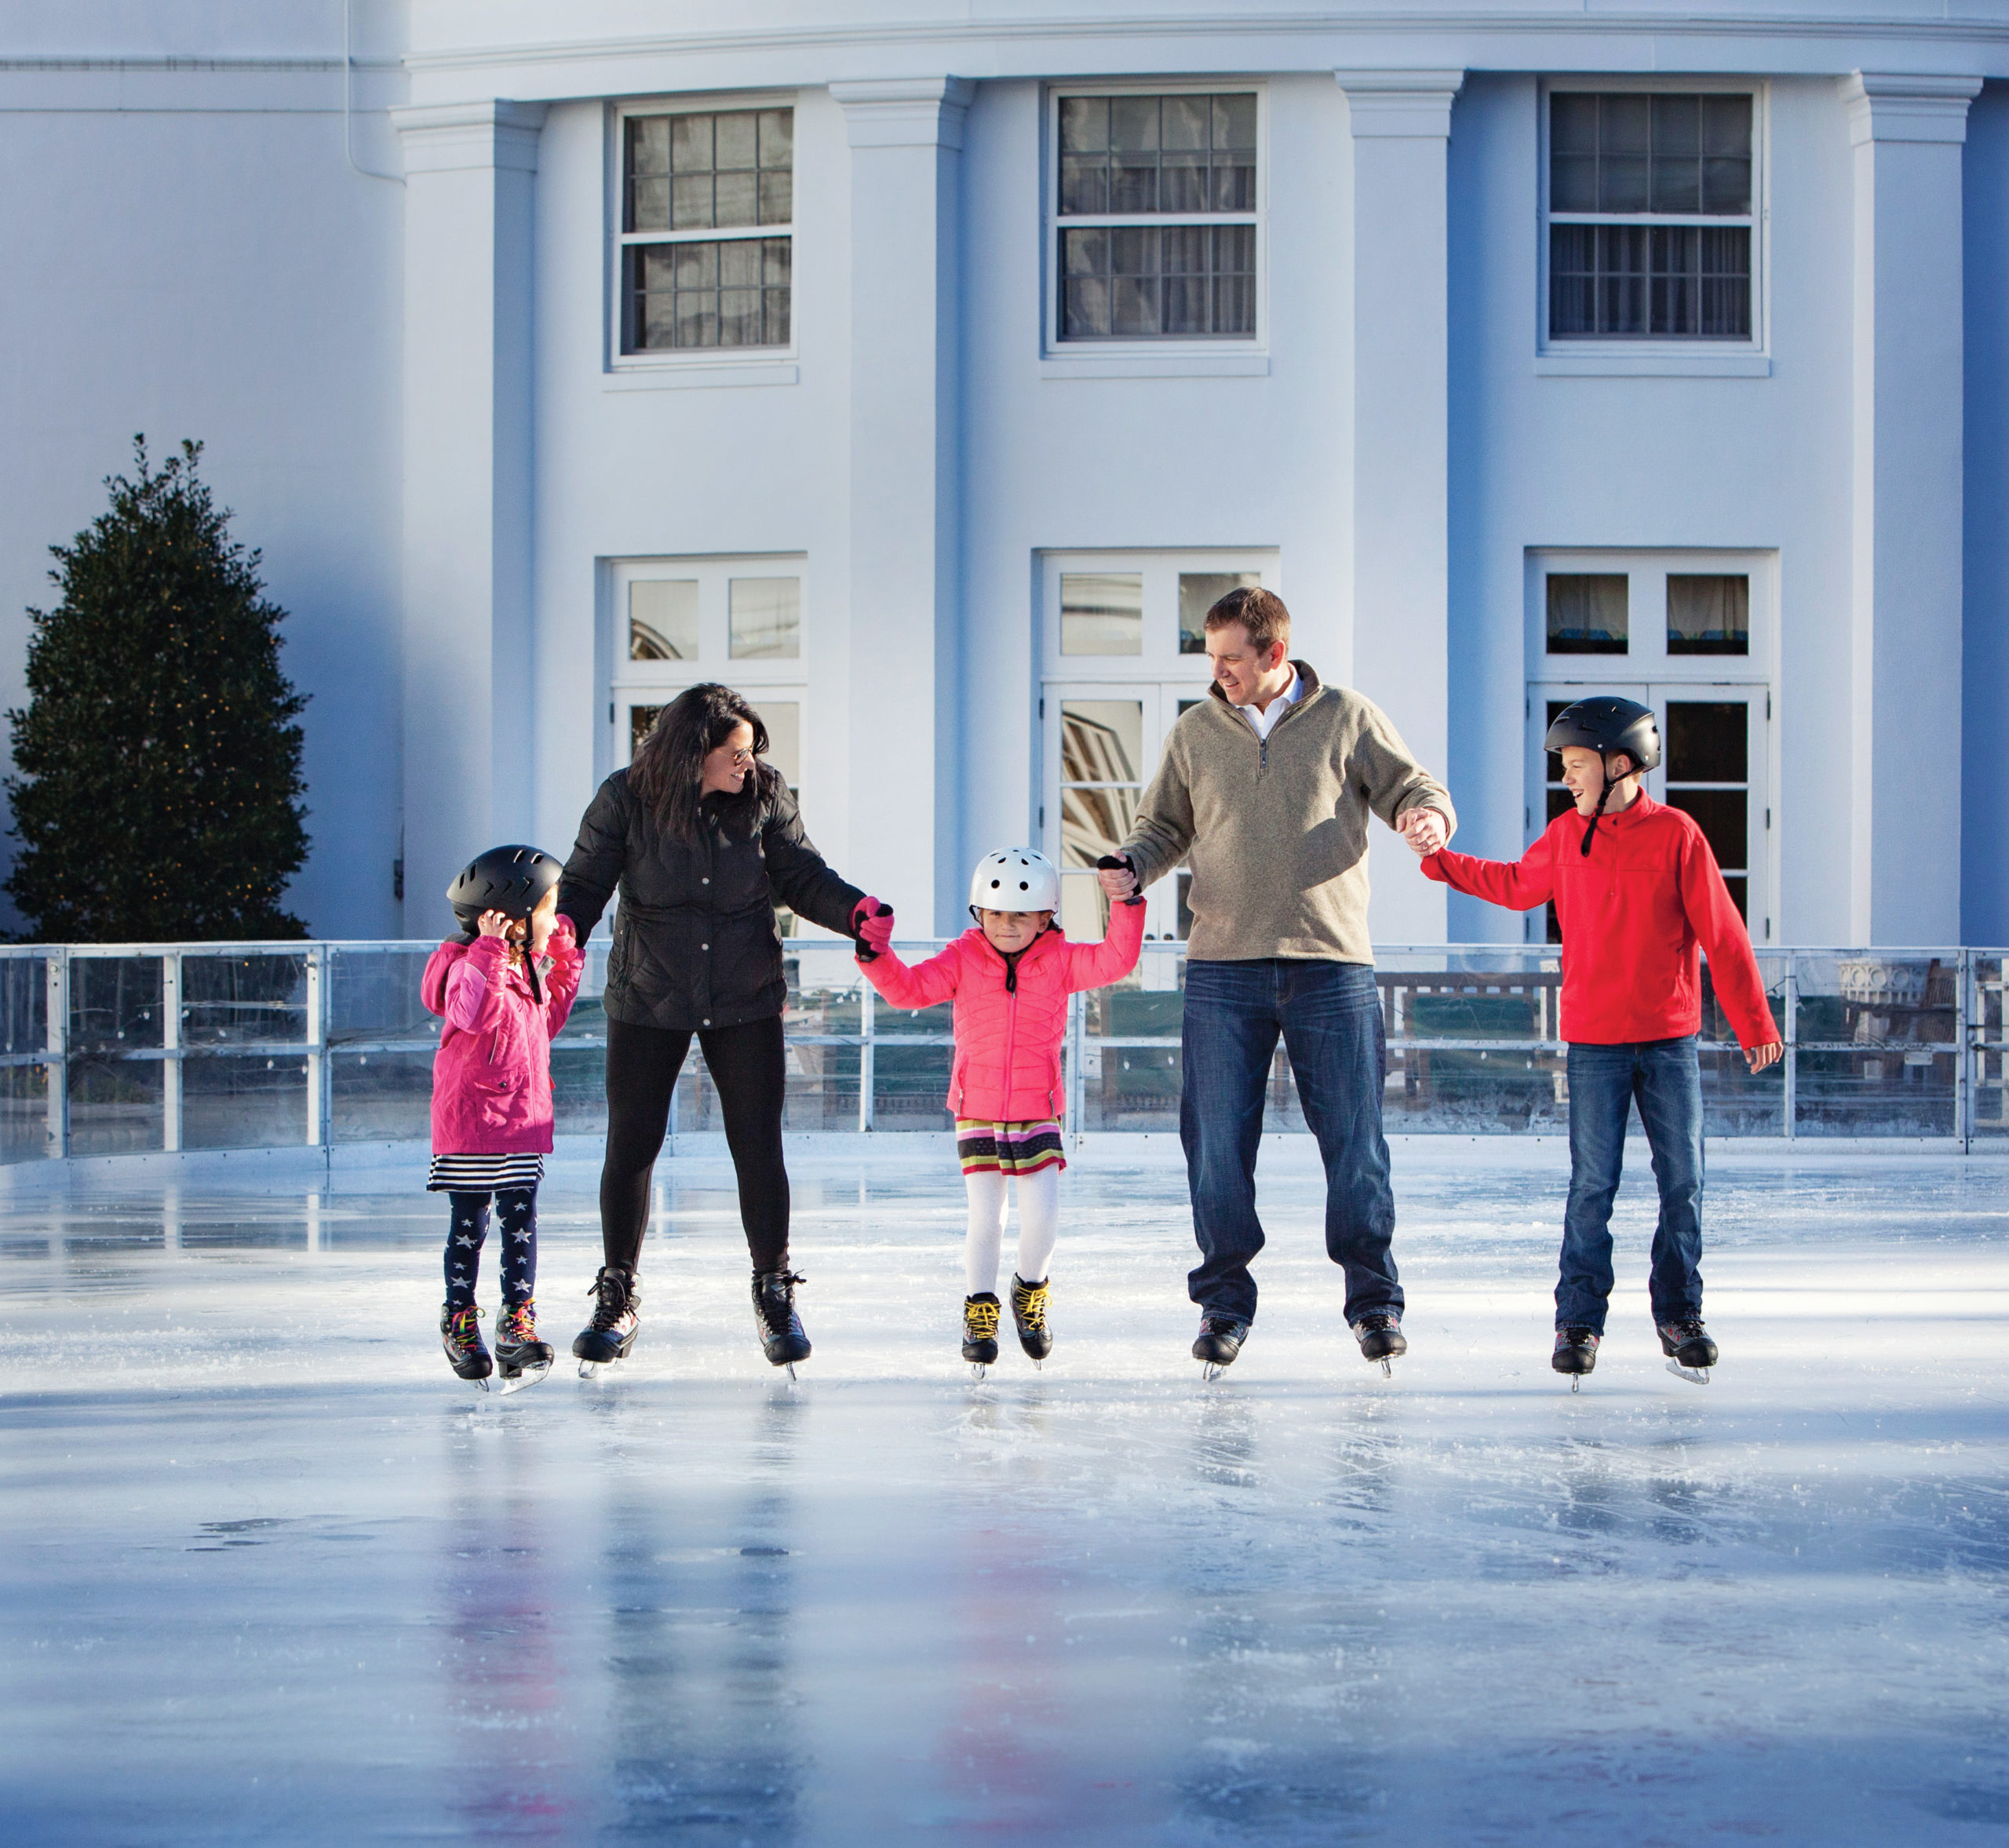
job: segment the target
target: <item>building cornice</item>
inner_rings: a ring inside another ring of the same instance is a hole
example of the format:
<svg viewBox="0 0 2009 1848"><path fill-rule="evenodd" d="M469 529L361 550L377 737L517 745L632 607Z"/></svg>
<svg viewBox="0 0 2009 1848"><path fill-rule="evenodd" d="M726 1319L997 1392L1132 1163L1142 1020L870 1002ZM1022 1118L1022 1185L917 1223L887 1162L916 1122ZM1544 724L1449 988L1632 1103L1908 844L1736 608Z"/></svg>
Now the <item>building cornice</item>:
<svg viewBox="0 0 2009 1848"><path fill-rule="evenodd" d="M1956 144L1964 142L1969 106L1982 86L1980 78L1856 71L1841 81L1840 93L1848 115L1851 145L1892 141Z"/></svg>
<svg viewBox="0 0 2009 1848"><path fill-rule="evenodd" d="M480 102L411 104L392 107L388 114L403 144L407 173L490 169L527 172L536 171L541 130L547 113L546 104L498 99Z"/></svg>
<svg viewBox="0 0 2009 1848"><path fill-rule="evenodd" d="M1451 108L1465 76L1461 68L1431 71L1340 70L1334 74L1348 100L1353 136L1357 139L1395 138L1449 138Z"/></svg>
<svg viewBox="0 0 2009 1848"><path fill-rule="evenodd" d="M962 147L964 116L975 88L969 81L953 76L836 81L829 85L829 94L844 110L849 144L853 147L935 146L958 149Z"/></svg>
<svg viewBox="0 0 2009 1848"><path fill-rule="evenodd" d="M405 64L414 74L474 71L492 67L843 48L976 47L989 44L1231 38L1441 37L1460 34L1506 39L1519 38L1914 41L1923 46L2009 44L2009 9L2000 19L1909 16L1895 13L1877 17L1752 11L1675 15L1650 10L1489 12L1473 10L1241 13L1225 6L1216 17L1179 14L1052 16L842 26L823 24L528 42L410 53ZM948 60L968 70L979 66L965 57Z"/></svg>

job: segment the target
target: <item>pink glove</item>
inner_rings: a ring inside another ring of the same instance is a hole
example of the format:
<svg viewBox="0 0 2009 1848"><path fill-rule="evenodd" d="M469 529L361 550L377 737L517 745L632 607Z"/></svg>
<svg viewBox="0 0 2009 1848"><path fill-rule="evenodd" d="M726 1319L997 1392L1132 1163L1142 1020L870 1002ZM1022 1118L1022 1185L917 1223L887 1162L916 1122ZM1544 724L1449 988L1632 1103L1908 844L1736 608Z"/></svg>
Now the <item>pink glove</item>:
<svg viewBox="0 0 2009 1848"><path fill-rule="evenodd" d="M893 909L875 897L867 896L854 909L851 920L859 945L857 954L860 961L870 961L889 947L895 928Z"/></svg>

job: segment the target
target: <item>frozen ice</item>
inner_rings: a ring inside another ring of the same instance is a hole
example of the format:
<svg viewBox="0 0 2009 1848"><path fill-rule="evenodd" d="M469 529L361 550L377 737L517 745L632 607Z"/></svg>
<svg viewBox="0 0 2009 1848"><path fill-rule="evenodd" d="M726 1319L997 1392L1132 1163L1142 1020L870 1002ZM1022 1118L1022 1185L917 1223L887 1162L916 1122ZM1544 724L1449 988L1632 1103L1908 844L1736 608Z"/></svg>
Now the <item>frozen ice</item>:
<svg viewBox="0 0 2009 1848"><path fill-rule="evenodd" d="M590 1382L566 1358L598 1257L592 1168L556 1164L543 1195L540 1310L560 1361L534 1389L480 1396L450 1376L436 1340L444 1205L417 1191L423 1170L300 1179L189 1168L0 1195L0 1748L9 1843L153 1844L450 1839L532 1843L1231 1844L1998 1841L2009 1824L2009 1161L1712 1147L1705 1313L1723 1355L1705 1390L1667 1374L1643 1293L1652 1191L1635 1150L1619 1208L1621 1285L1595 1372L1577 1395L1548 1365L1562 1170L1553 1146L1414 1139L1395 1151L1409 1351L1386 1380L1346 1334L1311 1150L1295 1139L1264 1148L1263 1304L1242 1357L1211 1386L1193 1360L1183 1177L1164 1139L1090 1139L1065 1180L1049 1363L1037 1372L1011 1343L980 1383L959 1359L961 1184L936 1139L873 1137L793 1159L800 1309L817 1350L793 1387L759 1355L729 1167L710 1154L662 1163L635 1355Z"/></svg>

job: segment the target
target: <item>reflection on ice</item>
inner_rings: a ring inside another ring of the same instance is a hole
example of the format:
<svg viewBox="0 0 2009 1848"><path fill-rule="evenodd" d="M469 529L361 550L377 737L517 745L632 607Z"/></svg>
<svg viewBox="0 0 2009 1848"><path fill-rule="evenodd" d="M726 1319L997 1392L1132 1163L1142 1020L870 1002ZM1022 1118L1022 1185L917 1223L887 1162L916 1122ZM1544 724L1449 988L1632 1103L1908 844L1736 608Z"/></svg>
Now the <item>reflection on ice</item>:
<svg viewBox="0 0 2009 1848"><path fill-rule="evenodd" d="M976 1385L957 1357L961 1212L953 1168L924 1151L852 1156L799 1176L796 1252L816 1356L791 1389L757 1351L727 1172L687 1161L661 1169L642 1343L615 1373L474 1401L436 1352L437 1204L388 1182L283 1193L190 1179L0 1208L5 1534L0 1577L10 1842L240 1843L436 1835L509 1841L804 1844L984 1839L1118 1845L1551 1841L1559 1821L1600 1839L1967 1841L2009 1821L1999 1693L2009 1671L2008 1170L1987 1161L1712 1161L1708 1312L1725 1357L1706 1393L1666 1377L1643 1303L1652 1196L1643 1176L1621 1198L1621 1290L1596 1374L1574 1399L1546 1365L1559 1175L1526 1149L1483 1159L1411 1146L1398 1155L1411 1352L1390 1382L1358 1360L1319 1243L1311 1163L1265 1150L1263 1304L1244 1355L1211 1387L1191 1361L1180 1176L1160 1163L1118 1170L1095 1150L1070 1173L1047 1369L1010 1352ZM557 1169L544 1201L543 1320L561 1346L583 1316L597 1247L592 1175Z"/></svg>

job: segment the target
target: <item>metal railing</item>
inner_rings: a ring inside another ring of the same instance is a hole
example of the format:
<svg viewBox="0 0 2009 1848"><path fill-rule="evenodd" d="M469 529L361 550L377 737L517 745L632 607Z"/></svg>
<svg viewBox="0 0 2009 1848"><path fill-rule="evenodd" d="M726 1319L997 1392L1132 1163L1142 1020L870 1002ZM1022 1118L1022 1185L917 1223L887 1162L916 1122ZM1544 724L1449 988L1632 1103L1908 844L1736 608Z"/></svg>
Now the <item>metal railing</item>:
<svg viewBox="0 0 2009 1848"><path fill-rule="evenodd" d="M422 1139L427 1135L431 1062L439 1026L417 994L429 942L0 946L0 1161L93 1154ZM1702 1059L1710 1134L1771 1137L1912 1136L2009 1146L2009 1033L2004 1005L2009 950L1841 948L1761 951L1759 960L1789 1050L1780 1068L1755 1077L1745 1070L1705 979ZM1391 946L1377 950L1376 979L1390 1055L1384 1115L1391 1131L1562 1134L1567 1127L1566 1050L1559 1036L1560 957L1553 946ZM840 941L790 941L787 1126L843 1132L947 1128L948 1008L906 1014L877 1001ZM1076 1132L1176 1128L1183 946L1154 942L1125 982L1073 998L1063 1063L1070 1126ZM552 1052L560 1132L603 1128L605 943L591 943L579 1002ZM673 1100L673 1132L717 1128L716 1096L695 1055ZM1270 1075L1270 1124L1303 1128L1287 1059L1280 1049ZM939 946L902 943L910 961Z"/></svg>

